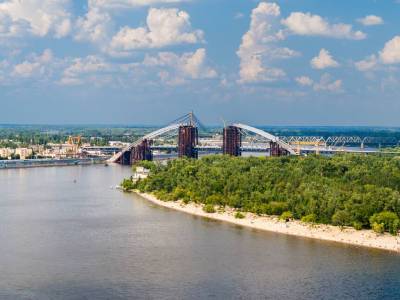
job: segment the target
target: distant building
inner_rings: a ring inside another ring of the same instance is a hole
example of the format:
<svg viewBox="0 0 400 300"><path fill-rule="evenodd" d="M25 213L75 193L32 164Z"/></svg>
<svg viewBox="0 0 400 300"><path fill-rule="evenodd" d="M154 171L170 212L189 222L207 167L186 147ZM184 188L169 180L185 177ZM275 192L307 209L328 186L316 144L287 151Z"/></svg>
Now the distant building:
<svg viewBox="0 0 400 300"><path fill-rule="evenodd" d="M10 148L0 148L0 157L3 158L10 158L15 152L15 150Z"/></svg>
<svg viewBox="0 0 400 300"><path fill-rule="evenodd" d="M15 155L19 155L20 159L25 159L32 156L33 152L33 150L28 148L17 148L15 151Z"/></svg>
<svg viewBox="0 0 400 300"><path fill-rule="evenodd" d="M142 167L138 167L137 166L136 171L133 175L133 178L132 176L133 181L136 181L140 179L144 179L147 178L150 172L149 170Z"/></svg>
<svg viewBox="0 0 400 300"><path fill-rule="evenodd" d="M125 143L120 141L109 141L109 145L113 147L123 147L131 145L129 143Z"/></svg>

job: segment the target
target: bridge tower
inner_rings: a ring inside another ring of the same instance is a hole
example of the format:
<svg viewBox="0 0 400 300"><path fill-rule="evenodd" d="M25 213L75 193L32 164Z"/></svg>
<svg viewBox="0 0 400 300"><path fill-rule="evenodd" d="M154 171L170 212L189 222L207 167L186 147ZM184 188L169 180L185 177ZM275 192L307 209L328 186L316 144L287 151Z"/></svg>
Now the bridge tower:
<svg viewBox="0 0 400 300"><path fill-rule="evenodd" d="M198 158L198 152L196 148L196 147L198 143L198 128L193 124L189 124L191 125L184 125L179 127L179 133L178 131L179 136L178 141L178 155L181 159L183 157L194 158Z"/></svg>
<svg viewBox="0 0 400 300"><path fill-rule="evenodd" d="M241 148L242 142L241 133L240 129L234 126L228 126L224 128L223 135L223 154L227 155L236 156L241 156Z"/></svg>
<svg viewBox="0 0 400 300"><path fill-rule="evenodd" d="M131 164L132 164L139 161L151 161L153 160L153 156L151 148L152 141L145 139L138 145L132 149L131 154Z"/></svg>

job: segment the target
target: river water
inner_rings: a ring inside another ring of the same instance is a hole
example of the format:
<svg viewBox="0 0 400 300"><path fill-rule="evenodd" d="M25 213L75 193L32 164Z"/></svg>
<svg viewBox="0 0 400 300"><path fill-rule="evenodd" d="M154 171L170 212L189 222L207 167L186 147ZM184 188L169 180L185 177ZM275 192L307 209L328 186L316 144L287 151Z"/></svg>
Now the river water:
<svg viewBox="0 0 400 300"><path fill-rule="evenodd" d="M132 194L124 194L112 188L130 174L130 169L119 166L106 167L99 165L74 167L0 170L0 299L244 299L400 299L400 256L389 252L347 246L335 243L322 242L257 231L195 217L155 206Z"/></svg>

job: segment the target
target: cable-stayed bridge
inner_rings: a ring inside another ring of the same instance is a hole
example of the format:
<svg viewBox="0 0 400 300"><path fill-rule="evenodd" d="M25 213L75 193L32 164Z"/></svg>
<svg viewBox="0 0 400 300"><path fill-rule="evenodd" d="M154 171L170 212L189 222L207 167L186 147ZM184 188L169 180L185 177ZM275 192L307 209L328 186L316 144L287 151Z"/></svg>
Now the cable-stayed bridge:
<svg viewBox="0 0 400 300"><path fill-rule="evenodd" d="M178 157L198 158L199 153L221 153L233 156L239 156L246 152L259 152L271 156L304 155L313 153L320 154L332 154L342 152L364 153L366 154L379 152L379 149L369 149L364 146L374 141L373 138L351 136L325 137L307 136L278 137L264 130L240 123L234 123L224 127L218 138L208 139L199 139L199 129L205 128L192 112L175 120L166 126L148 134L139 139L113 156L109 161L127 165L130 165L137 161L152 160L154 151L171 152L176 152ZM398 141L389 141L396 145ZM345 145L351 145L354 147L345 147Z"/></svg>

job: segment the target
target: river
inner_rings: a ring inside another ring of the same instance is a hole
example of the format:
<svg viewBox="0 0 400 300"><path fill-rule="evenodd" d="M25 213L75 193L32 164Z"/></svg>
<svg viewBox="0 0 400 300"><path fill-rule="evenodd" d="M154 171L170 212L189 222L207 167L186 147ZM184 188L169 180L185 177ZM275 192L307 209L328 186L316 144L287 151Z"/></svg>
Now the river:
<svg viewBox="0 0 400 300"><path fill-rule="evenodd" d="M132 194L125 194L112 188L131 173L127 167L94 165L88 166L63 167L9 170L0 170L0 299L252 299L400 299L400 256L389 252L368 249L256 231L214 221L206 220L156 206Z"/></svg>

